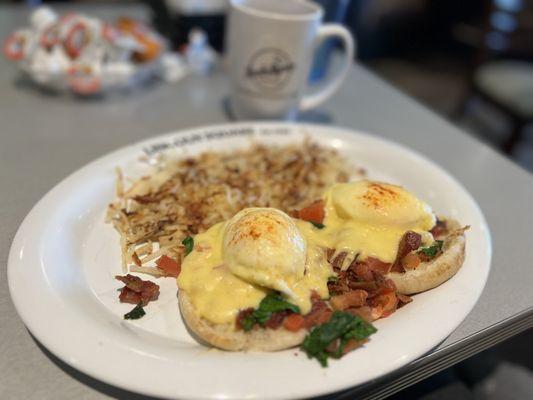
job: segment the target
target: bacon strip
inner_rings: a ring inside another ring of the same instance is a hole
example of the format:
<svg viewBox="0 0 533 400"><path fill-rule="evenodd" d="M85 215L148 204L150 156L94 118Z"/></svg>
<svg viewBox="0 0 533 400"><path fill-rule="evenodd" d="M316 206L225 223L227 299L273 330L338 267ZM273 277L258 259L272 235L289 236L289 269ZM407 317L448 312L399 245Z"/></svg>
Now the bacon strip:
<svg viewBox="0 0 533 400"><path fill-rule="evenodd" d="M374 306L378 306L381 311L379 318L383 318L388 316L394 312L397 308L398 304L398 298L394 292L388 292L390 293L382 294L372 299L371 299L370 303Z"/></svg>
<svg viewBox="0 0 533 400"><path fill-rule="evenodd" d="M115 276L116 279L124 283L126 285L120 290L119 300L123 303L140 304L143 306L147 305L151 301L157 300L159 293L159 285L156 284L150 281L145 281L138 277L128 274L125 276Z"/></svg>
<svg viewBox="0 0 533 400"><path fill-rule="evenodd" d="M334 269L342 269L342 266L347 255L347 252L341 252L333 259L332 263L331 263Z"/></svg>
<svg viewBox="0 0 533 400"><path fill-rule="evenodd" d="M304 326L308 329L314 326L327 322L332 314L332 310L328 306L325 301L321 300L317 295L313 294L312 297L312 309L308 314L304 316L305 320Z"/></svg>
<svg viewBox="0 0 533 400"><path fill-rule="evenodd" d="M372 310L370 306L364 305L366 306L351 308L347 309L346 311L353 315L358 316L367 321L367 322L371 322L374 321Z"/></svg>
<svg viewBox="0 0 533 400"><path fill-rule="evenodd" d="M331 305L334 310L345 310L352 307L360 307L366 304L366 300L368 296L368 292L361 290L357 289L340 295L333 296L330 300Z"/></svg>
<svg viewBox="0 0 533 400"><path fill-rule="evenodd" d="M421 243L421 235L415 232L411 231L407 231L402 237L399 244L396 259L391 268L391 272L404 272L405 270L401 264L402 259L409 253L419 248Z"/></svg>
<svg viewBox="0 0 533 400"><path fill-rule="evenodd" d="M282 325L284 320L287 316L291 314L291 311L286 310L282 311L274 312L271 316L265 323L265 327L271 329L277 329Z"/></svg>
<svg viewBox="0 0 533 400"><path fill-rule="evenodd" d="M384 275L388 273L391 267L391 263L387 263L373 257L367 257L367 258L364 262L368 267L371 271Z"/></svg>
<svg viewBox="0 0 533 400"><path fill-rule="evenodd" d="M236 325L237 329L241 330L243 329L243 325L242 321L254 312L254 308L250 307L239 311L236 318Z"/></svg>
<svg viewBox="0 0 533 400"><path fill-rule="evenodd" d="M399 300L399 304L398 307L400 307L413 301L413 299L409 296L401 294L397 294L398 300Z"/></svg>
<svg viewBox="0 0 533 400"><path fill-rule="evenodd" d="M437 220L435 225L430 231L430 232L433 236L435 238L441 237L447 234L448 230L446 221L442 221L438 219Z"/></svg>
<svg viewBox="0 0 533 400"><path fill-rule="evenodd" d="M368 264L364 263L358 263L352 268L354 268L354 272L357 278L358 278L363 281L372 281L374 280L374 276Z"/></svg>

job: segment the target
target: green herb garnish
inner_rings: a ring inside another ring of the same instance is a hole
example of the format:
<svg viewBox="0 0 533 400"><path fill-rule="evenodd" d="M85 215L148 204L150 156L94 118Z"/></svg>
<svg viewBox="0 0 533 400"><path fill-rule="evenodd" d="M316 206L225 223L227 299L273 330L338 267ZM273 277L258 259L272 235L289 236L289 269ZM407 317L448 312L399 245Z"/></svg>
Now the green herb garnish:
<svg viewBox="0 0 533 400"><path fill-rule="evenodd" d="M418 250L418 254L423 254L428 257L431 258L435 257L441 250L443 245L443 241L441 240L436 240L433 244L427 247L424 247Z"/></svg>
<svg viewBox="0 0 533 400"><path fill-rule="evenodd" d="M261 300L258 308L241 320L241 325L244 331L250 331L256 323L257 323L263 326L275 312L288 310L296 313L300 313L299 307L286 301L278 294L269 294Z"/></svg>
<svg viewBox="0 0 533 400"><path fill-rule="evenodd" d="M330 283L338 283L339 279L337 276L329 276L327 282Z"/></svg>
<svg viewBox="0 0 533 400"><path fill-rule="evenodd" d="M182 240L182 243L185 247L185 256L192 252L194 245L194 241L193 237L189 236L188 236Z"/></svg>
<svg viewBox="0 0 533 400"><path fill-rule="evenodd" d="M327 366L328 357L339 358L342 356L345 345L350 339L361 340L365 339L377 331L371 324L359 317L346 312L335 311L328 322L314 328L306 337L301 345L301 349L306 353L309 358L316 358L324 368ZM332 352L327 350L328 346L340 338L340 343L336 350Z"/></svg>
<svg viewBox="0 0 533 400"><path fill-rule="evenodd" d="M321 229L325 228L325 225L324 224L312 221L308 221L312 224L316 227L316 228Z"/></svg>
<svg viewBox="0 0 533 400"><path fill-rule="evenodd" d="M142 317L146 314L141 304L139 304L129 312L124 315L124 319L138 319Z"/></svg>

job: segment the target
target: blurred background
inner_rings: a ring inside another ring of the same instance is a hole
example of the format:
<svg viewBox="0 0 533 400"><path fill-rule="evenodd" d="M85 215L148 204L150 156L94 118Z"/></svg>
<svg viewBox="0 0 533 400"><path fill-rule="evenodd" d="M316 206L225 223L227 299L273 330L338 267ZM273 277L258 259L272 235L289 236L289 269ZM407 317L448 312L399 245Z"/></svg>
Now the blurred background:
<svg viewBox="0 0 533 400"><path fill-rule="evenodd" d="M358 61L386 81L432 110L514 160L524 168L533 171L533 130L528 124L533 116L533 0L321 0L327 21L344 23L358 40ZM533 399L533 360L530 349L533 332L528 331L398 394L392 398L455 399ZM97 3L117 4L140 3L149 10L150 21L170 42L174 49L182 51L188 40L188 32L197 26L206 32L211 46L221 54L224 50L226 0L149 0L134 2L116 1L74 1L84 7ZM310 76L310 81L318 81L328 73L330 55L335 53L337 44L333 42L322 45ZM33 6L47 3L54 6L64 2L46 2L27 0L26 5ZM25 2L0 0L4 4Z"/></svg>
<svg viewBox="0 0 533 400"><path fill-rule="evenodd" d="M530 63L533 55L533 1L527 0L317 0L325 9L325 20L344 23L358 40L358 60L382 78L436 112L492 146L506 153L526 169L533 171L533 134L527 125L533 114L533 64ZM223 52L225 20L227 0L145 0L140 2L150 9L151 21L161 33L168 37L175 49L183 49L188 40L188 32L195 27L200 27L207 32L210 44L219 52ZM335 51L335 43L326 43L321 50L310 79L318 81L327 71L327 56ZM69 1L82 4L109 3L128 4L134 1ZM37 0L25 0L29 6L67 2L44 2ZM18 1L0 0L0 3L22 3Z"/></svg>

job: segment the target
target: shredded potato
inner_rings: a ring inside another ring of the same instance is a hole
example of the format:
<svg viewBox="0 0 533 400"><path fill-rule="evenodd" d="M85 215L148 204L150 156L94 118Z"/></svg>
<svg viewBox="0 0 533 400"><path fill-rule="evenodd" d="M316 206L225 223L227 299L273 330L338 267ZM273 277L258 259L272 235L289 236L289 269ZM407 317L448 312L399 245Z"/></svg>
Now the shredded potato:
<svg viewBox="0 0 533 400"><path fill-rule="evenodd" d="M122 171L117 168L117 200L108 206L106 220L112 223L121 237L123 271L134 261L142 265L129 267L131 271L143 272L146 264L165 254L180 261L185 247L180 243L185 237L201 232L218 222L228 219L245 207L275 207L287 212L306 206L321 196L328 186L336 182L343 182L352 177L361 176L364 172L349 165L334 149L322 147L308 140L298 144L287 146L275 146L253 145L247 149L228 152L208 152L192 157L159 163L153 173L136 180L126 190Z"/></svg>
<svg viewBox="0 0 533 400"><path fill-rule="evenodd" d="M157 278L159 277L166 276L166 273L160 269L156 267L145 267L132 265L130 268L130 272L147 274L153 276Z"/></svg>

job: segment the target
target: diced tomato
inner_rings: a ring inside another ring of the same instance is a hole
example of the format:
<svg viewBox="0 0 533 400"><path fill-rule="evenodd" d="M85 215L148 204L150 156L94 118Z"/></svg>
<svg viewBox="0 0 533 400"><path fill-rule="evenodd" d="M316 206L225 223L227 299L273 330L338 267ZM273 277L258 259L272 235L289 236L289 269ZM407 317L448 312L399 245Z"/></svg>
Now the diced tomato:
<svg viewBox="0 0 533 400"><path fill-rule="evenodd" d="M311 206L306 207L299 211L299 218L306 221L318 223L322 223L324 219L325 215L325 211L324 209L325 205L324 201L320 200L310 205Z"/></svg>
<svg viewBox="0 0 533 400"><path fill-rule="evenodd" d="M177 261L172 258L165 255L162 255L156 262L157 266L164 271L167 275L168 276L174 277L178 277L181 271L181 266Z"/></svg>
<svg viewBox="0 0 533 400"><path fill-rule="evenodd" d="M401 264L403 268L407 270L412 269L414 269L418 267L421 261L421 260L418 254L414 252L410 252L412 253L408 253L401 261Z"/></svg>
<svg viewBox="0 0 533 400"><path fill-rule="evenodd" d="M302 315L294 313L295 314L291 314L286 317L283 323L284 328L290 331L296 332L304 327L304 318Z"/></svg>

